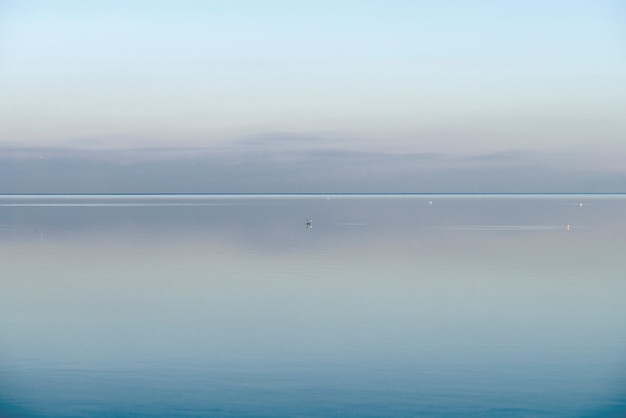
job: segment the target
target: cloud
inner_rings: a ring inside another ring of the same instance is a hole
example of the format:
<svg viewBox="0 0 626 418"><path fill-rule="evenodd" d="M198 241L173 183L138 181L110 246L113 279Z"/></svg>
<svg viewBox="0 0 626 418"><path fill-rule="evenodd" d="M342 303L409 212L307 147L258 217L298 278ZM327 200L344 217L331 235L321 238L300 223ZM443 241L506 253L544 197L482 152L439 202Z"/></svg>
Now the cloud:
<svg viewBox="0 0 626 418"><path fill-rule="evenodd" d="M514 151L468 156L440 153L400 153L350 150L330 146L321 138L317 147L297 147L290 141L284 141L290 147L280 147L280 137L271 137L267 146L238 146L218 148L185 147L85 150L66 148L5 148L0 150L0 193L152 193L307 192L422 192L426 193L473 192L626 192L626 172L594 169L577 163L585 156L573 154L556 158L540 153ZM315 138L301 140L317 144Z"/></svg>

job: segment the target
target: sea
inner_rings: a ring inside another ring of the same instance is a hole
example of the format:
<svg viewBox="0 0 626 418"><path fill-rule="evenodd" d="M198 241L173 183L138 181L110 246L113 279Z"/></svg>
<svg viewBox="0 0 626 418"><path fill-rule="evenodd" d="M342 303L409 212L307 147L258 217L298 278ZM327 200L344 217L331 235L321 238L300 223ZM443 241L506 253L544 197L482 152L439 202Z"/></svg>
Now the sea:
<svg viewBox="0 0 626 418"><path fill-rule="evenodd" d="M626 417L626 195L588 194L199 194L195 195L0 195L0 417Z"/></svg>

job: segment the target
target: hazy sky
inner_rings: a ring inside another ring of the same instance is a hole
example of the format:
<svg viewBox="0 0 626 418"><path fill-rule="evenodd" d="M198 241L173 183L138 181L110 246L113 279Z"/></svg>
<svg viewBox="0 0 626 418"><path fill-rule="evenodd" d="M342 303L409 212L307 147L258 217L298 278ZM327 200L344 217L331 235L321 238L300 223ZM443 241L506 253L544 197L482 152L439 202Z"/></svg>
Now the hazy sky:
<svg viewBox="0 0 626 418"><path fill-rule="evenodd" d="M99 150L122 150L117 164L153 160L154 152L138 153L138 149L161 149L160 159L181 161L182 148L195 150L184 157L197 162L209 158L220 166L244 165L257 181L267 175L268 181L256 191L273 188L268 170L289 176L302 160L331 164L341 156L358 183L363 154L378 160L380 188L420 188L396 183L405 175L417 175L427 164L436 165L436 171L470 183L481 179L466 178L468 160L475 169L488 169L497 160L530 191L556 173L577 172L578 178L596 175L605 178L587 191L614 190L626 174L626 7L622 1L321 1L105 1L0 1L0 162L22 173L29 173L22 160L53 156L52 149L92 150L89 158L96 158ZM516 173L520 166L537 168L532 181ZM262 158L268 166L251 171L249 164ZM235 169L224 177L231 179L244 175ZM576 189L577 183L571 182L556 189ZM22 179L12 178L12 184L19 190ZM464 188L452 181L448 191ZM344 175L338 162L333 175ZM38 182L45 174L37 174L31 181ZM401 170L393 172L401 157ZM329 188L320 183L310 189Z"/></svg>

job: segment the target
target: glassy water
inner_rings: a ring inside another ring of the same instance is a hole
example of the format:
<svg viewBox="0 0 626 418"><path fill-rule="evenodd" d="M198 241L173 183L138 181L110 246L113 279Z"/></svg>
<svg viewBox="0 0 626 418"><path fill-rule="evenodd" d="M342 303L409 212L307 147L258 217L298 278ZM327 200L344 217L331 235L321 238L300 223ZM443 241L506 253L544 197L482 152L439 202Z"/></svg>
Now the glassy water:
<svg viewBox="0 0 626 418"><path fill-rule="evenodd" d="M249 195L107 196L0 196L0 416L33 417L64 416L543 416L547 417L622 416L626 414L626 197L619 195L429 195Z"/></svg>

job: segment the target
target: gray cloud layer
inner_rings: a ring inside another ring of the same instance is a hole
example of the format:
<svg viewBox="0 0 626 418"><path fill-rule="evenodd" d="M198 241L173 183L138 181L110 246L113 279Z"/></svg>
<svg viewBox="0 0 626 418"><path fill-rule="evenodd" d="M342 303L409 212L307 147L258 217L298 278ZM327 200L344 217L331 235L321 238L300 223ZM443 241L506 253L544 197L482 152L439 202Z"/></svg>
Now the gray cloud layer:
<svg viewBox="0 0 626 418"><path fill-rule="evenodd" d="M7 148L0 150L0 193L179 193L350 192L415 192L434 193L459 192L626 192L626 173L594 170L580 168L575 159L568 163L527 152L512 152L464 157L451 155L421 153L399 154L376 152L360 152L327 148L297 149L280 146L281 141L272 141L272 146L241 147L225 149L180 148L101 150Z"/></svg>

